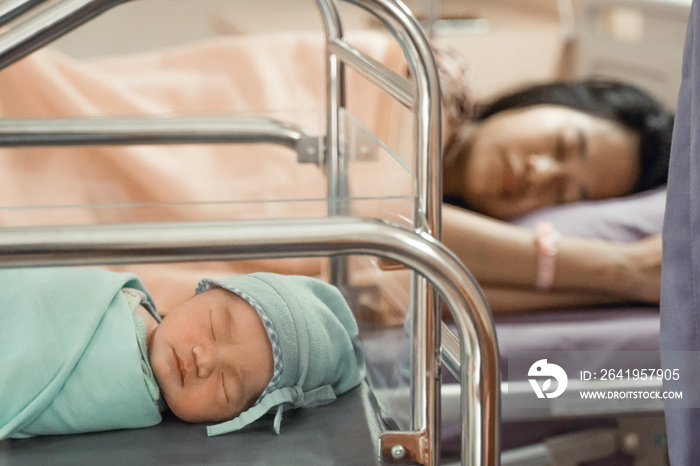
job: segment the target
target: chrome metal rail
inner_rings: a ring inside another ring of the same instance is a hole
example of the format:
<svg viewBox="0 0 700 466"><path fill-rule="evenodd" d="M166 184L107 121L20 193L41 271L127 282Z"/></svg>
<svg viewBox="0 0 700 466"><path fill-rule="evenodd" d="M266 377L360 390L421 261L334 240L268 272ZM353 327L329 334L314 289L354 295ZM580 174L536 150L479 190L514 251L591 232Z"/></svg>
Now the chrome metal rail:
<svg viewBox="0 0 700 466"><path fill-rule="evenodd" d="M325 256L339 254L369 254L398 261L420 273L439 293L453 313L463 343L459 354L462 392L462 411L467 414L467 435L464 444L467 464L497 464L496 451L483 449L497 420L491 412L495 403L497 372L497 355L495 345L485 344L496 339L491 318L476 282L464 266L450 251L428 234L414 232L379 221L340 217L328 217L314 220L284 220L138 224L9 228L0 229L0 267L96 265L251 259L277 257ZM390 457L392 448L401 445L403 453L402 461L427 464L429 451L424 447L424 436L393 435L389 438L395 443L383 443L382 447Z"/></svg>
<svg viewBox="0 0 700 466"><path fill-rule="evenodd" d="M337 110L345 100L342 88L344 65L349 65L413 112L415 128L415 187L414 231L419 234L428 234L440 239L440 218L442 193L441 176L440 94L437 70L429 43L418 22L402 3L391 0L346 0L379 18L402 46L413 80L409 80L386 68L350 45L344 40L337 10L331 0L316 0L325 21L328 44L328 61L327 70L329 111L327 120L330 173L329 180L329 196L343 197L346 187L343 172L345 162L333 148L339 132ZM462 464L499 464L499 443L500 377L495 336L491 323L476 326L477 333L465 333L460 326L458 338L440 322L437 300L423 280L417 279L414 286L419 312L414 313L412 388L414 402L412 421L413 433L388 432L382 438L384 456L396 462L399 458L390 451L394 444L410 444L415 452L424 448L424 454L401 457L400 461L417 461L422 464L437 464L439 460L440 394L439 368L441 332L443 344L442 352L449 367L455 372L466 363L477 367L479 389L475 391L464 386L461 393L475 404L463 411ZM472 299L488 309L477 285ZM460 355L460 340L469 355L469 364ZM482 351L491 357L481 358ZM474 352L475 345L483 350ZM337 215L343 212L330 212Z"/></svg>
<svg viewBox="0 0 700 466"><path fill-rule="evenodd" d="M32 120L10 120L0 119L0 147L54 146L121 145L148 144L197 144L268 143L281 145L296 150L299 162L321 163L322 142L319 136L303 128L269 118L237 117L170 117L150 118L99 118Z"/></svg>
<svg viewBox="0 0 700 466"><path fill-rule="evenodd" d="M46 0L41 2L28 0L18 1L4 0L0 6L7 8L7 13L3 19L6 23L14 18L17 18L7 24L7 28L0 36L0 69L4 68L55 40L106 11L129 0Z"/></svg>
<svg viewBox="0 0 700 466"><path fill-rule="evenodd" d="M0 3L0 25L6 24L16 18L31 10L44 1L45 0L2 0Z"/></svg>

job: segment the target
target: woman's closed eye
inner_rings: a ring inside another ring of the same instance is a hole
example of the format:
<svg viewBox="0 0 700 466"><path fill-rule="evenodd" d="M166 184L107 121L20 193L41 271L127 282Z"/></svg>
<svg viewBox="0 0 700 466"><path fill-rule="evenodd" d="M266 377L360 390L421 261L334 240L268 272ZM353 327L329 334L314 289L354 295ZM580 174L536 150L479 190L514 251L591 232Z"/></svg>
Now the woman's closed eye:
<svg viewBox="0 0 700 466"><path fill-rule="evenodd" d="M558 161L563 162L571 158L576 158L585 159L587 150L587 140L585 135L581 129L577 127L566 127L558 130L555 135L554 142L554 156Z"/></svg>

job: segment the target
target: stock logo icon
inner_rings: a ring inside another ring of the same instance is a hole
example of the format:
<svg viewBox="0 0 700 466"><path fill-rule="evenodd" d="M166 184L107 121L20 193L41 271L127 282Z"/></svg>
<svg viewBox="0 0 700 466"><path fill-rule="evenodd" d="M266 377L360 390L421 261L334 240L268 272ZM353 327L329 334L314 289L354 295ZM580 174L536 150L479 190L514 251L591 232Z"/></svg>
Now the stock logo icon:
<svg viewBox="0 0 700 466"><path fill-rule="evenodd" d="M532 364L528 372L528 377L538 377L528 379L534 391L538 398L555 398L561 395L566 389L568 382L568 378L566 373L563 368L558 365L552 363L548 363L546 359L541 359ZM556 387L553 391L549 391L552 387L552 379L556 380ZM541 386L537 381L542 378L544 381Z"/></svg>

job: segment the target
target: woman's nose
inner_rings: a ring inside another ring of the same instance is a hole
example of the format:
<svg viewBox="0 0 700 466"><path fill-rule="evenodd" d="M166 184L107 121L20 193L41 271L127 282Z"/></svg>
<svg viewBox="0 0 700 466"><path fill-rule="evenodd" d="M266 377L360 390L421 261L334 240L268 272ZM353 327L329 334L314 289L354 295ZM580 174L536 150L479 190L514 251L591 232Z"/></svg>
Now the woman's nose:
<svg viewBox="0 0 700 466"><path fill-rule="evenodd" d="M527 177L529 185L533 187L542 187L562 177L564 173L562 164L552 156L545 154L531 154L527 160Z"/></svg>
<svg viewBox="0 0 700 466"><path fill-rule="evenodd" d="M192 349L198 377L202 378L206 378L214 371L217 361L215 348L211 345L207 346L201 344L200 346L196 346Z"/></svg>

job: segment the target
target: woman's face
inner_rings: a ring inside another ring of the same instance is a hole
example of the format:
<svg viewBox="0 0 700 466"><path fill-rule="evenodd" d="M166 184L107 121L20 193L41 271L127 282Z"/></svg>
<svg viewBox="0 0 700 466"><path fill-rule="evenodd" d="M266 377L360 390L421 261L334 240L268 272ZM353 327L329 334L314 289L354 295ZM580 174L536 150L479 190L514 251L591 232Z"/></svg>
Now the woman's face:
<svg viewBox="0 0 700 466"><path fill-rule="evenodd" d="M632 131L613 122L565 107L550 105L541 105L501 112L478 124L470 137L468 153L462 168L462 195L469 206L475 210L496 218L511 219L543 207L589 199L594 200L626 195L632 192L640 175L639 138Z"/></svg>
<svg viewBox="0 0 700 466"><path fill-rule="evenodd" d="M233 419L252 405L256 401L272 378L274 361L270 342L263 324L254 308L240 296L222 289L214 288L191 298L176 308L172 309L154 331L149 349L150 363L166 402L175 415L188 422L213 422Z"/></svg>

